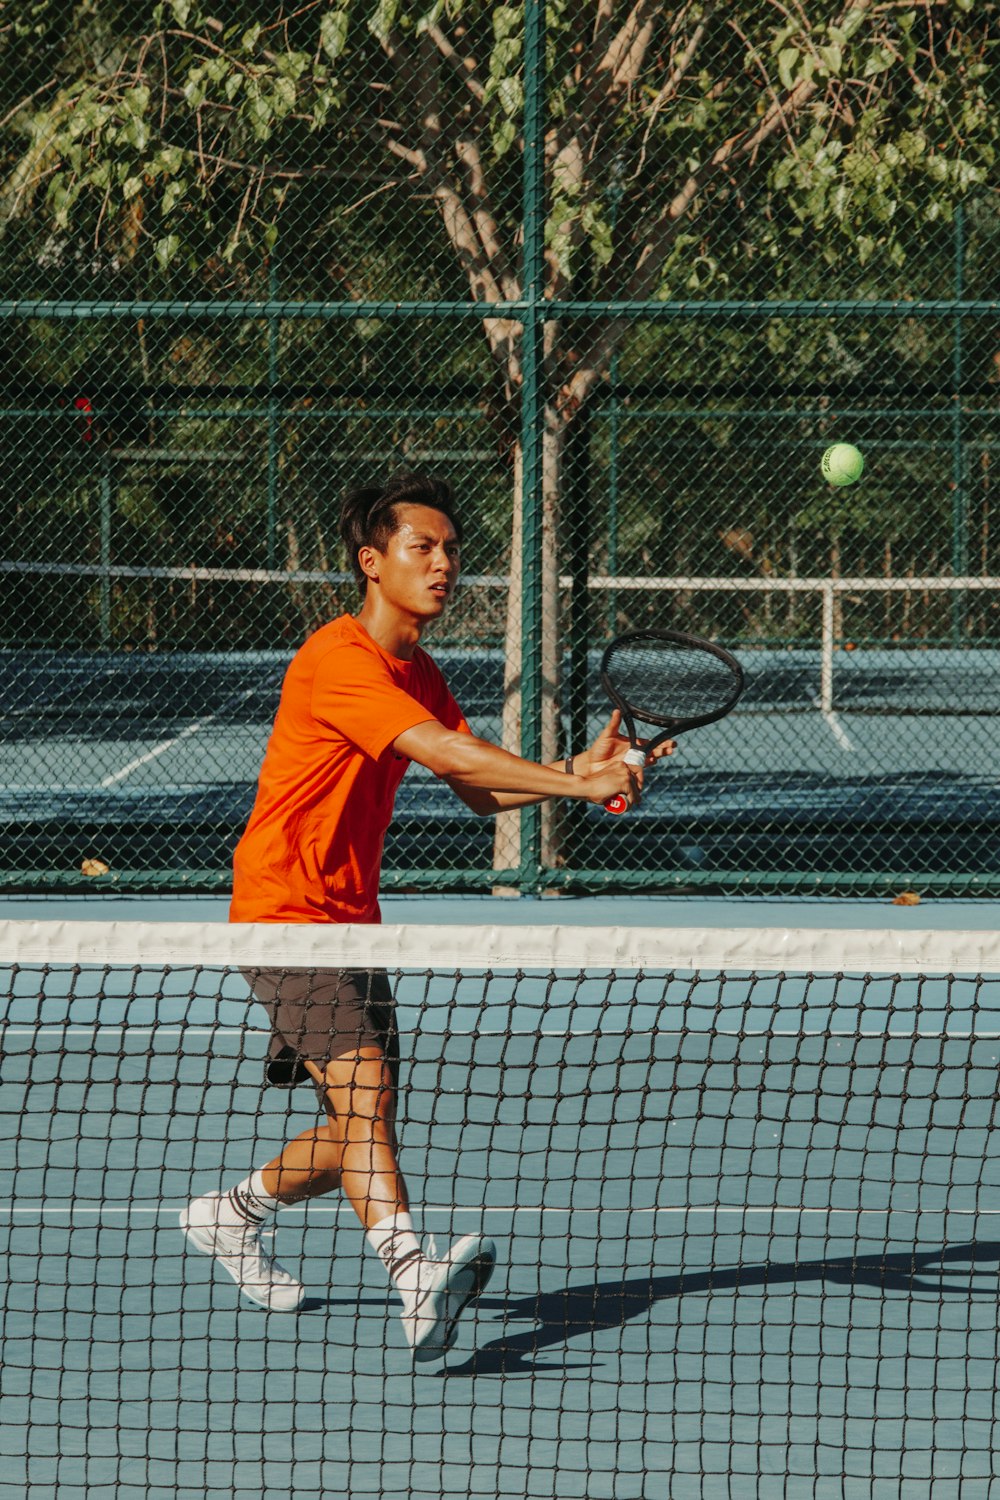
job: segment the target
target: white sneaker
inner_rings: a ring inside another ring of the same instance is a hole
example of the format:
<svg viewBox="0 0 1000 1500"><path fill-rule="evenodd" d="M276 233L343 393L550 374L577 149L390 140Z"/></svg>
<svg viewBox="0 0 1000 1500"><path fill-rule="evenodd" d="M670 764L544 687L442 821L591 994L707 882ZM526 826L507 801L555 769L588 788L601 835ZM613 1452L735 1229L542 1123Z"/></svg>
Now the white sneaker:
<svg viewBox="0 0 1000 1500"><path fill-rule="evenodd" d="M425 1259L418 1271L419 1284L417 1290L404 1292L402 1322L416 1361L429 1361L440 1357L454 1344L457 1320L468 1303L478 1296L488 1283L495 1267L496 1251L492 1241L478 1235L468 1235L456 1242L442 1260Z"/></svg>
<svg viewBox="0 0 1000 1500"><path fill-rule="evenodd" d="M286 1271L263 1247L260 1228L249 1225L244 1227L218 1223L223 1194L211 1193L192 1201L180 1216L180 1224L189 1242L200 1251L211 1254L251 1301L271 1311L295 1311L305 1299L305 1288Z"/></svg>

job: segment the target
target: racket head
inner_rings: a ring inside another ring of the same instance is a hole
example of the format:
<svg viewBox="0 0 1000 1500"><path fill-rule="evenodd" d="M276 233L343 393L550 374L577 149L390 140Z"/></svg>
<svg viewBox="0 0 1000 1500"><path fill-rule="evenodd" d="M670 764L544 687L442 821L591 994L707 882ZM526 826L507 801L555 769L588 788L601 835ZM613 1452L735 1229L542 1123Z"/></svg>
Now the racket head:
<svg viewBox="0 0 1000 1500"><path fill-rule="evenodd" d="M728 715L743 693L745 681L742 667L733 655L713 642L683 632L646 630L627 633L612 641L603 652L600 671L601 684L611 701L621 711L630 739L636 741L636 723L652 725L664 731L656 740L716 721Z"/></svg>

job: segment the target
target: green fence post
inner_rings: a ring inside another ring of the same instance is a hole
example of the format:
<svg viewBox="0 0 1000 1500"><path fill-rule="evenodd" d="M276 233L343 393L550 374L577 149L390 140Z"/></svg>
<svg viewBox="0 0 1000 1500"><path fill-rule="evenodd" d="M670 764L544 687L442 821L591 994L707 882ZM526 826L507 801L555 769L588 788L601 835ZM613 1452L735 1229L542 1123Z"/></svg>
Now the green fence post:
<svg viewBox="0 0 1000 1500"><path fill-rule="evenodd" d="M522 560L523 576L521 626L521 755L539 761L542 747L542 425L544 421L543 365L544 141L544 0L525 0L524 35L524 133L522 191L523 223L522 296L525 305L522 326L522 378L520 428L522 456ZM521 810L521 856L519 882L522 895L537 894L541 884L541 818L538 806Z"/></svg>

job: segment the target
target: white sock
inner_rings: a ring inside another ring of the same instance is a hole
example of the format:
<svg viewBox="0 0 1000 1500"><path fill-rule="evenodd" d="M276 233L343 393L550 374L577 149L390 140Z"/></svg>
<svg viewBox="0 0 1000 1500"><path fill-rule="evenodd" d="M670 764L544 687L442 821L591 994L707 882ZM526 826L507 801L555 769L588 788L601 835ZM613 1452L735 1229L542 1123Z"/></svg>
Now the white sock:
<svg viewBox="0 0 1000 1500"><path fill-rule="evenodd" d="M280 1200L267 1193L264 1184L262 1172L258 1170L224 1194L220 1210L220 1221L234 1225L247 1225L255 1227L265 1223L279 1208Z"/></svg>
<svg viewBox="0 0 1000 1500"><path fill-rule="evenodd" d="M388 1217L369 1229L366 1236L370 1245L382 1261L390 1278L401 1293L419 1291L419 1269L424 1258L419 1241L415 1233L411 1215L407 1212L399 1212Z"/></svg>

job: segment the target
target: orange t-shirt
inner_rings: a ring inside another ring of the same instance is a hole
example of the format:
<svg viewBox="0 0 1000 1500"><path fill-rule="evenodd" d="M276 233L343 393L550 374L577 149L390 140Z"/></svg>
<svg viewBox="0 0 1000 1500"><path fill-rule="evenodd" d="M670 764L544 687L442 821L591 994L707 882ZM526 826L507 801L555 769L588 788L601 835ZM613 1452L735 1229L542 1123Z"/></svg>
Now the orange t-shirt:
<svg viewBox="0 0 1000 1500"><path fill-rule="evenodd" d="M378 646L353 616L345 615L316 630L297 653L288 668L249 823L235 851L231 922L379 922L378 887L384 837L391 819L396 791L410 761L392 751L392 742L401 732L434 718L448 729L470 731L438 668L420 647L411 662L395 658Z"/></svg>

